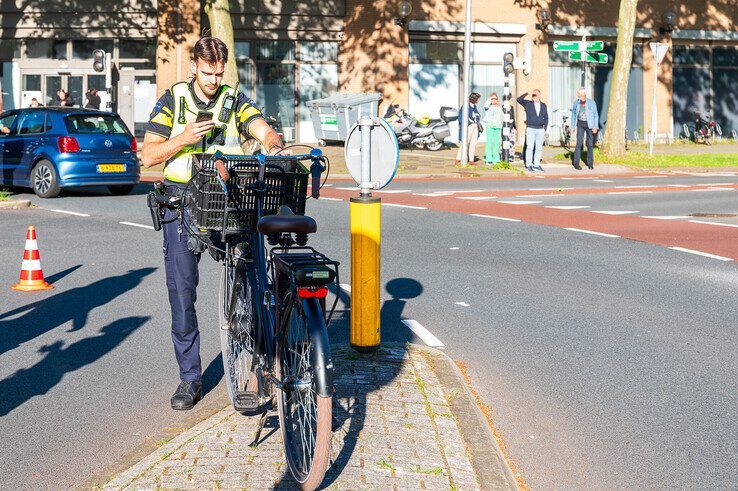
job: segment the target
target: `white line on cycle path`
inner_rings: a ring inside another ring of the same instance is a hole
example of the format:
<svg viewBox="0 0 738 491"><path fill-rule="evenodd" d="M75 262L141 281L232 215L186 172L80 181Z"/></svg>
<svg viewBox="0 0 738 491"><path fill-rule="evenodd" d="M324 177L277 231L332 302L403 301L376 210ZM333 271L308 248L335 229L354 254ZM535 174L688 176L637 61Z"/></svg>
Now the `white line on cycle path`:
<svg viewBox="0 0 738 491"><path fill-rule="evenodd" d="M429 208L416 206L398 204L392 203L382 203L381 202L382 206L386 206L402 208L414 209L419 210L426 210Z"/></svg>
<svg viewBox="0 0 738 491"><path fill-rule="evenodd" d="M121 224L136 227L154 230L154 227L149 225L140 224L131 222L122 221L117 223Z"/></svg>
<svg viewBox="0 0 738 491"><path fill-rule="evenodd" d="M732 261L734 259L721 256L711 254L699 251L674 246L668 248L673 250L692 254L719 260L724 261Z"/></svg>
<svg viewBox="0 0 738 491"><path fill-rule="evenodd" d="M440 348L445 348L445 345L435 336L423 326L415 320L409 319L402 319L402 323L404 324L429 347Z"/></svg>
<svg viewBox="0 0 738 491"><path fill-rule="evenodd" d="M77 216L84 217L90 217L90 215L88 214L81 213L64 210L56 209L51 209L41 208L48 211L49 211Z"/></svg>

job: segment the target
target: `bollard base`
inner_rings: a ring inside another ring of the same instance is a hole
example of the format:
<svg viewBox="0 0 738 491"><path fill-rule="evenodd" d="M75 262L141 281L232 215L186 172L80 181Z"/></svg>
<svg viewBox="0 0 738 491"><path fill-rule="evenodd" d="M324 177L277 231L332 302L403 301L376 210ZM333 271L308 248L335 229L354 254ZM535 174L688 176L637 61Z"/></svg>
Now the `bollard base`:
<svg viewBox="0 0 738 491"><path fill-rule="evenodd" d="M364 354L370 354L376 352L380 345L370 346L358 346L350 343L350 347L359 353Z"/></svg>

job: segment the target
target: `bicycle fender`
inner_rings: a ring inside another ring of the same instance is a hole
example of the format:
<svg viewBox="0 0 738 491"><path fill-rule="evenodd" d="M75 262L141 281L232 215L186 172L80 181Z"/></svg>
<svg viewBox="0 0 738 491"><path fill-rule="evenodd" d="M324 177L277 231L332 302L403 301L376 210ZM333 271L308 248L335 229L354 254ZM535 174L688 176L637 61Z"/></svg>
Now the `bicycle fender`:
<svg viewBox="0 0 738 491"><path fill-rule="evenodd" d="M333 364L330 352L330 346L325 323L318 299L314 298L302 299L302 305L306 318L311 340L313 345L311 355L312 364L315 368L314 372L315 388L317 394L322 397L332 397L334 392L333 381Z"/></svg>

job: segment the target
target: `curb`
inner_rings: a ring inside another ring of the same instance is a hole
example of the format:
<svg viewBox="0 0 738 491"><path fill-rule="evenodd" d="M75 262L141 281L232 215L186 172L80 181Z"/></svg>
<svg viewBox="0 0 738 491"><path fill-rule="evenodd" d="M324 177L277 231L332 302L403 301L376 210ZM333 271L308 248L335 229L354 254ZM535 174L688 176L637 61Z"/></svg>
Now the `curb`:
<svg viewBox="0 0 738 491"><path fill-rule="evenodd" d="M17 209L30 207L30 200L9 200L5 201L0 201L0 209Z"/></svg>
<svg viewBox="0 0 738 491"><path fill-rule="evenodd" d="M412 348L424 352L433 358L432 367L441 384L447 392L446 397L457 422L474 470L477 474L478 480L483 489L500 489L519 490L517 481L502 452L497 441L493 435L490 427L472 395L467 384L455 362L445 353L436 349L420 345L412 344Z"/></svg>

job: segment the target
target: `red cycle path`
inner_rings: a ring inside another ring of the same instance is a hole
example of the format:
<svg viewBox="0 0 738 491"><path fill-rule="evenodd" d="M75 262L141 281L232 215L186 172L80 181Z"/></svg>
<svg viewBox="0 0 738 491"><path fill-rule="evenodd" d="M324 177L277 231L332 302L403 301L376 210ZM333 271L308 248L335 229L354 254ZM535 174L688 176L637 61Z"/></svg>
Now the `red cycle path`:
<svg viewBox="0 0 738 491"><path fill-rule="evenodd" d="M490 201L478 201L459 199L453 196L416 196L409 194L381 194L382 202L412 206L422 206L434 210L468 214L479 214L520 220L525 222L564 228L576 228L596 232L617 235L625 238L668 247L679 247L707 253L738 260L738 228L689 222L685 220L664 220L624 215L606 215L578 210L562 210L533 205L506 204ZM465 197L474 195L517 196L536 193L528 190L515 191L486 191L482 193L458 193ZM321 196L345 199L358 195L358 191L345 191L332 188L323 188ZM621 193L626 189L598 188L596 189L573 189L571 194L597 194L616 191ZM658 187L647 191L683 191L689 188ZM704 189L706 186L694 186L691 188Z"/></svg>

